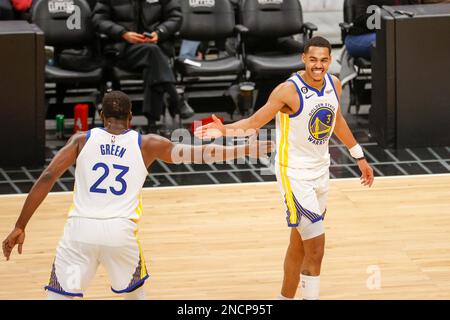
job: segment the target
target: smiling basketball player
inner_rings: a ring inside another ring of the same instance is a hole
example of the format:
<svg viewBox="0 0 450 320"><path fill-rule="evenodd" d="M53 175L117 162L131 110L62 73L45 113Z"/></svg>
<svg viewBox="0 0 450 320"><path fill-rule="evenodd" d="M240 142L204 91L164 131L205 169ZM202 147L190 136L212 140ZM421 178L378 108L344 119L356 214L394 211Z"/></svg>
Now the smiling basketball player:
<svg viewBox="0 0 450 320"><path fill-rule="evenodd" d="M324 252L325 240L323 221L326 209L326 200L328 191L330 158L328 144L331 134L334 133L342 143L346 145L361 171L361 183L370 187L374 181L373 171L364 157L362 149L357 143L341 113L339 106L339 98L341 94L341 84L337 78L326 73L331 62L331 44L323 37L313 37L306 43L302 57L306 70L297 72L285 82L277 86L271 94L266 104L250 117L225 126L214 116L215 122L198 128L195 133L199 138L214 138L222 136L238 136L260 128L276 117L276 136L277 142L276 175L286 208L288 226L292 227L290 241L284 264L284 279L280 299L294 298L300 279L303 299L319 299L320 271Z"/></svg>

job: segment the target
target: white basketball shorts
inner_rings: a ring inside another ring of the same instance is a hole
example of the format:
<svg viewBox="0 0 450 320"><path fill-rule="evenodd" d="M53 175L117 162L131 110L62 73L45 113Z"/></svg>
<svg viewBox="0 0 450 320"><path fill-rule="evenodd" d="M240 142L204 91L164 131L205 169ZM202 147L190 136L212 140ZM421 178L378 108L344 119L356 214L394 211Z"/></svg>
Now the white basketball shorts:
<svg viewBox="0 0 450 320"><path fill-rule="evenodd" d="M325 216L328 191L329 189L329 171L314 179L302 179L302 175L300 170L288 168L281 173L277 167L276 173L278 185L283 199L284 209L286 213L287 222L289 227L296 227L300 233L302 240L307 240L318 236L324 233L324 227L323 220Z"/></svg>
<svg viewBox="0 0 450 320"><path fill-rule="evenodd" d="M100 263L104 266L109 276L112 291L116 293L124 293L131 292L141 286L148 277L147 271L140 244L137 238L137 225L134 221L127 219L93 219L78 217L70 217L65 225L64 234L57 248L49 283L44 289L68 296L81 297L94 276Z"/></svg>

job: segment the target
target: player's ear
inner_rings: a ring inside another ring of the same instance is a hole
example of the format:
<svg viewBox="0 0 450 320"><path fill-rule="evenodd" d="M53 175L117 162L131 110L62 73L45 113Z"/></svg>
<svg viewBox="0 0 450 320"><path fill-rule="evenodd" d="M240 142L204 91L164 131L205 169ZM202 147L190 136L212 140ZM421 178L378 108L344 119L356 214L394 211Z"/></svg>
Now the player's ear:
<svg viewBox="0 0 450 320"><path fill-rule="evenodd" d="M105 120L103 111L100 112L100 117L103 122Z"/></svg>
<svg viewBox="0 0 450 320"><path fill-rule="evenodd" d="M304 64L305 62L305 58L306 60L305 53L302 53L301 55L301 59L303 62Z"/></svg>
<svg viewBox="0 0 450 320"><path fill-rule="evenodd" d="M132 116L132 112L130 110L128 117L128 126L131 127Z"/></svg>

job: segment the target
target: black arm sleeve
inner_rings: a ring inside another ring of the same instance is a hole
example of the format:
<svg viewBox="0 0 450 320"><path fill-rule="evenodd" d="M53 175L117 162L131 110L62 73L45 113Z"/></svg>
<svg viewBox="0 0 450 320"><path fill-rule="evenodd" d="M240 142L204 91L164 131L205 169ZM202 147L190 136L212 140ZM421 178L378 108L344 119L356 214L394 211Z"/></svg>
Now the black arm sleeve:
<svg viewBox="0 0 450 320"><path fill-rule="evenodd" d="M161 23L157 26L156 30L158 34L160 41L164 41L175 34L176 32L180 30L182 21L182 15L179 0L166 0L161 2L163 6L162 11L162 15Z"/></svg>

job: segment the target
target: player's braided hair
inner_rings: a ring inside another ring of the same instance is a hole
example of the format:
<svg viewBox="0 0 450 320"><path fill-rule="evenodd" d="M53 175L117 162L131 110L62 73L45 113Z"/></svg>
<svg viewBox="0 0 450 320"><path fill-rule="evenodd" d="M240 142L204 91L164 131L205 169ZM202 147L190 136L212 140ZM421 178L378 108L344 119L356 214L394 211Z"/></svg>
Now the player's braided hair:
<svg viewBox="0 0 450 320"><path fill-rule="evenodd" d="M120 91L112 91L105 94L102 101L102 110L105 118L113 118L121 120L127 119L131 110L131 102L128 96L124 93Z"/></svg>

